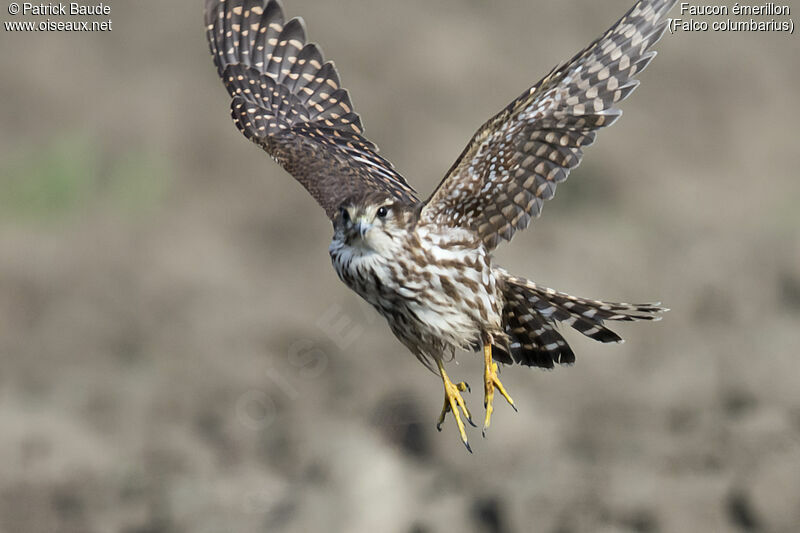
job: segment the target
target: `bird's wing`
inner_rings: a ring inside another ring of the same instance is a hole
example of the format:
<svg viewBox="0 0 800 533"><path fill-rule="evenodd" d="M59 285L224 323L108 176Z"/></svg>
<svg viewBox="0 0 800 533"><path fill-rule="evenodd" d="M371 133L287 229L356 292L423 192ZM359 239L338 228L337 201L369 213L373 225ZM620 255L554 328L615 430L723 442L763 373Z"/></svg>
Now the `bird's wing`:
<svg viewBox="0 0 800 533"><path fill-rule="evenodd" d="M360 116L355 113L347 90L341 87L337 70L332 62L326 62L316 44L306 42L304 23L297 17L285 23L282 7L274 0L223 0L206 0L205 19L209 44L217 68L232 99L231 110L233 120L245 136L265 150L303 185L333 219L341 203L351 195L375 190L386 192L400 201L417 203L417 193L387 160L378 155L378 148L364 137Z"/></svg>
<svg viewBox="0 0 800 533"><path fill-rule="evenodd" d="M612 28L566 63L556 68L480 128L429 199L421 212L421 221L468 228L476 232L490 250L496 247L502 239L510 240L516 231L527 227L532 217L539 216L544 201L554 197L556 185L566 179L570 170L580 163L584 148L594 141L597 130L613 123L622 113L615 105L630 94L640 83L633 77L643 70L657 53L648 49L662 36L667 24L665 16L677 0L640 0Z"/></svg>

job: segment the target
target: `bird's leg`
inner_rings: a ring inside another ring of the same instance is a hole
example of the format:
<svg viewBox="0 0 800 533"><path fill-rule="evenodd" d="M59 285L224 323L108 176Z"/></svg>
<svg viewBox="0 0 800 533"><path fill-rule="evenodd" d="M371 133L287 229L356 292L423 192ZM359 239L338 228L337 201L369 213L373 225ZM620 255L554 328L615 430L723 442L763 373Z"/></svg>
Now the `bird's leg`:
<svg viewBox="0 0 800 533"><path fill-rule="evenodd" d="M484 373L484 380L485 396L484 403L486 411L485 420L483 430L484 435L490 424L493 408L494 390L497 389L500 393L517 412L517 409L512 399L508 394L499 379L498 374L498 365L493 361L492 354L492 345L488 342L484 347L485 366Z"/></svg>
<svg viewBox="0 0 800 533"><path fill-rule="evenodd" d="M464 415L469 423L474 426L471 415L460 393L462 391L469 390L469 386L465 382L461 382L454 384L449 378L441 361L437 361L437 363L444 386L444 404L437 423L437 430L441 431L441 428L447 412L452 411L458 427L461 438L467 449L471 454L472 451L467 438L464 425L459 412L459 408L463 411Z"/></svg>

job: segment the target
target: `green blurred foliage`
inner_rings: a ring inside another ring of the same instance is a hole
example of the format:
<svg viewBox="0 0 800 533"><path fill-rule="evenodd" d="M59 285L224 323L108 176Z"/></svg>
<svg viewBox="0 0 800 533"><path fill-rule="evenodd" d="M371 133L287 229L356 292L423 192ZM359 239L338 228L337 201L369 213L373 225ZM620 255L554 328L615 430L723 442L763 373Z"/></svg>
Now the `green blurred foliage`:
<svg viewBox="0 0 800 533"><path fill-rule="evenodd" d="M153 150L139 148L109 155L109 151L98 146L98 142L87 135L70 135L54 139L41 148L25 152L0 163L0 220L33 223L54 223L79 213L97 209L106 209L136 218L159 206L168 189L169 177L167 161Z"/></svg>

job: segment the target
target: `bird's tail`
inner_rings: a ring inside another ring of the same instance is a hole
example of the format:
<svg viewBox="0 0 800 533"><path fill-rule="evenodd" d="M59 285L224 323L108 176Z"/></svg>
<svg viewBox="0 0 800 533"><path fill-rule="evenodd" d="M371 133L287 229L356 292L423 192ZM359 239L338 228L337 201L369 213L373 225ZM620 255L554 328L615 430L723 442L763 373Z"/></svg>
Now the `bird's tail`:
<svg viewBox="0 0 800 533"><path fill-rule="evenodd" d="M502 362L549 368L553 367L554 363L565 364L575 363L575 355L564 338L555 327L558 322L568 325L590 338L605 343L623 341L619 336L604 325L607 320L619 321L660 320L660 314L668 310L657 303L637 304L615 303L579 298L540 286L529 280L512 276L502 270L505 303L503 313L503 327L509 338L508 346L495 346L496 359Z"/></svg>

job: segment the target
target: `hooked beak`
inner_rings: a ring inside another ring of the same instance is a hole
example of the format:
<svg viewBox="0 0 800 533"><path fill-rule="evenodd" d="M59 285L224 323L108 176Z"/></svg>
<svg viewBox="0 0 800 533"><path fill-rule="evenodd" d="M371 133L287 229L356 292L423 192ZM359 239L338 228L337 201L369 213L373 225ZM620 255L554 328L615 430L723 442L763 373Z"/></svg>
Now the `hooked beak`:
<svg viewBox="0 0 800 533"><path fill-rule="evenodd" d="M363 239L367 233L372 227L372 224L368 222L362 218L360 218L355 221L354 227L356 235Z"/></svg>

